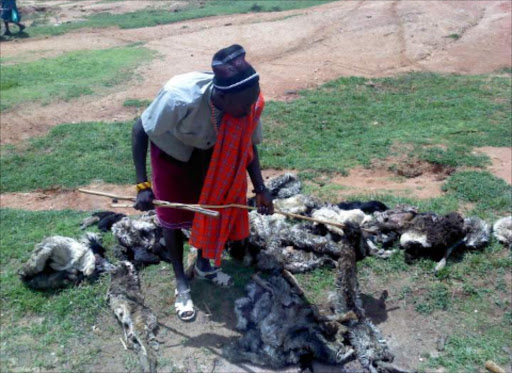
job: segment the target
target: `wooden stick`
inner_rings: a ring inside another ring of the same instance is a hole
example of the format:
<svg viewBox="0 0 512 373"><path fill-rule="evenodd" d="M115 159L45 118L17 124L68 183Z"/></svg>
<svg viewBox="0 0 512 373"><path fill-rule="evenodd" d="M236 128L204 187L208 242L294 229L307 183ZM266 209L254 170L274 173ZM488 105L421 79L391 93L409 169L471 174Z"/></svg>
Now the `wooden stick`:
<svg viewBox="0 0 512 373"><path fill-rule="evenodd" d="M178 208L198 212L212 216L218 216L220 212L209 210L207 209L215 209L238 208L250 210L257 210L257 208L241 204L211 205L188 204L171 202L158 200L153 200L153 204L161 207ZM343 224L337 223L313 218L283 211L279 209L275 208L274 212L291 218L309 221L332 226L342 229L346 226ZM84 193L108 197L115 199L135 201L136 197L122 196L96 191L82 189L78 189L79 191ZM115 204L111 207L130 207L123 204Z"/></svg>
<svg viewBox="0 0 512 373"><path fill-rule="evenodd" d="M491 372L494 373L506 373L505 370L492 361L490 360L489 360L485 362L485 368Z"/></svg>
<svg viewBox="0 0 512 373"><path fill-rule="evenodd" d="M194 205L181 203L175 203L166 201L156 200L152 200L153 204L156 206L174 208L187 210L196 212L204 214L209 216L216 217L220 215L218 211L209 210L202 207L198 205ZM102 196L111 198L119 200L129 200L134 202L137 201L135 197L115 195L116 194L106 193L102 192L83 189L78 189L78 191L83 193ZM126 207L126 204L121 206Z"/></svg>
<svg viewBox="0 0 512 373"><path fill-rule="evenodd" d="M337 227L342 229L346 226L344 224L336 223L313 218L297 214L286 212L276 208L274 208L274 212L288 217L297 219L304 220ZM228 204L226 205L200 205L201 207L206 208L216 208L220 209L225 208L241 208L251 210L256 210L258 208L240 204Z"/></svg>

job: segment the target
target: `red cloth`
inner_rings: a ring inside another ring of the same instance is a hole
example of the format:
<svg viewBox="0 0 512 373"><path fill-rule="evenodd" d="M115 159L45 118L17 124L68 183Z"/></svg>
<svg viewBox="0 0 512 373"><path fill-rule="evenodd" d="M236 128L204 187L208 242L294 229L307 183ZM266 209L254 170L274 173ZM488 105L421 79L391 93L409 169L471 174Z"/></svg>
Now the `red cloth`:
<svg viewBox="0 0 512 373"><path fill-rule="evenodd" d="M239 204L247 204L247 181L246 170L253 157L252 144L251 140L253 132L257 125L264 106L264 97L260 94L249 115L242 118L235 118L227 114L223 117L214 149L199 201L199 204L222 205L234 203ZM226 209L218 209L221 215L217 218L210 217L203 214L196 214L193 222L191 236L189 241L192 246L203 250L203 258L215 259L215 265L220 266L222 253L228 240L240 240L249 236L248 210L236 208Z"/></svg>
<svg viewBox="0 0 512 373"><path fill-rule="evenodd" d="M212 149L206 150L194 149L189 162L182 162L173 158L158 147L153 143L151 143L151 162L153 191L157 200L194 204L198 203L204 179L206 175L210 158L212 153ZM169 229L191 228L194 217L194 212L179 209L156 207L157 216L162 226Z"/></svg>

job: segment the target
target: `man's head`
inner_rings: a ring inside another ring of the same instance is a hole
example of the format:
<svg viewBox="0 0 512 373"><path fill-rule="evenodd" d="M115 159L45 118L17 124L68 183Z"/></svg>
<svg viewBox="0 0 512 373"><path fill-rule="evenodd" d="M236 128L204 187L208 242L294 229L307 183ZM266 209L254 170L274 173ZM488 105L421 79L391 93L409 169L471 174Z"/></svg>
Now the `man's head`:
<svg viewBox="0 0 512 373"><path fill-rule="evenodd" d="M245 59L245 50L239 45L233 45L219 51L213 56L212 67L214 74L213 84L215 89L213 98L216 105L220 107L227 113L237 117L242 117L249 114L251 106L257 101L260 92L259 85L259 76L254 69Z"/></svg>

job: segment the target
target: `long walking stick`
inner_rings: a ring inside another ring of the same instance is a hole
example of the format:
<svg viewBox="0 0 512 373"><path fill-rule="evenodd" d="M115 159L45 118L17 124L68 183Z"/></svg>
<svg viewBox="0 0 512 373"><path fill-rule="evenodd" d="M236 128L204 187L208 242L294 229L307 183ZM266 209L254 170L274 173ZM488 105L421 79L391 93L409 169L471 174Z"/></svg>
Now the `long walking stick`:
<svg viewBox="0 0 512 373"><path fill-rule="evenodd" d="M215 217L219 217L219 212L207 209L202 207L198 205L179 203L175 203L166 201L158 200L153 200L153 205L161 207L167 207L187 210L204 214L210 216ZM137 201L135 197L115 195L115 194L108 193L83 189L78 189L78 191L83 193L101 196L108 197L113 199L122 200L128 200L133 202ZM133 205L128 205L126 206L117 206L120 207L133 207Z"/></svg>
<svg viewBox="0 0 512 373"><path fill-rule="evenodd" d="M157 200L153 200L154 206L183 209L201 213L218 218L219 212L208 209L215 209L238 208L250 210L257 210L257 208L241 204L211 205L188 204ZM287 212L275 208L274 212L291 218L310 221L313 222L332 226L342 229L346 226L343 224L322 220L300 215ZM78 189L79 192L113 198L119 200L127 200L135 202L136 198L135 197L123 196L107 193L82 189ZM112 207L133 207L133 205L121 204L116 204Z"/></svg>

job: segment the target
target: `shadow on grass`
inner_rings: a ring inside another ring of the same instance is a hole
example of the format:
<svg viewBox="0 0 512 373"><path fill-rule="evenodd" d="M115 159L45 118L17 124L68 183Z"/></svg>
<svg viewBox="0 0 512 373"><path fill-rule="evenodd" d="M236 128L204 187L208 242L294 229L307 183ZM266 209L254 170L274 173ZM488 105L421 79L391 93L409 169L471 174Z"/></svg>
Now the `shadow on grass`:
<svg viewBox="0 0 512 373"><path fill-rule="evenodd" d="M26 39L30 37L30 34L26 32L20 32L16 33L12 33L11 35L4 35L6 34L0 35L0 41L3 42L7 42L12 41L18 39Z"/></svg>

